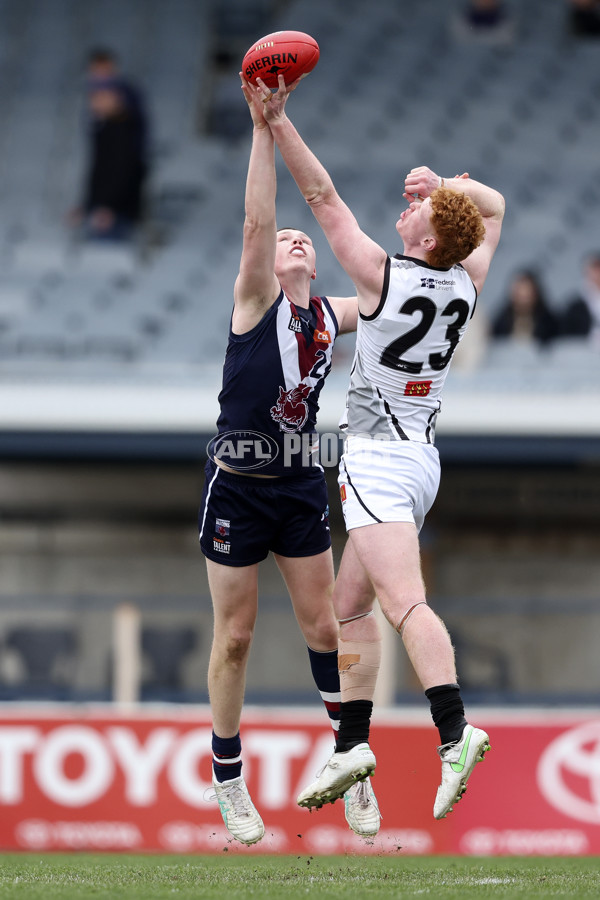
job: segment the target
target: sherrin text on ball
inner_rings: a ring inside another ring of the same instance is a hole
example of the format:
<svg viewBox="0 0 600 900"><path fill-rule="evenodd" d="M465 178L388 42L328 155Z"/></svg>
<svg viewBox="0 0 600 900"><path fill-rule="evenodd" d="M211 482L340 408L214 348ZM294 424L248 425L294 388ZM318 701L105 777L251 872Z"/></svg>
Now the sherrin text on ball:
<svg viewBox="0 0 600 900"><path fill-rule="evenodd" d="M266 86L273 88L278 87L278 76L282 74L287 86L308 73L316 66L319 59L319 45L309 34L297 31L278 31L260 38L245 54L242 64L242 74L247 81L256 84L256 78L260 77Z"/></svg>

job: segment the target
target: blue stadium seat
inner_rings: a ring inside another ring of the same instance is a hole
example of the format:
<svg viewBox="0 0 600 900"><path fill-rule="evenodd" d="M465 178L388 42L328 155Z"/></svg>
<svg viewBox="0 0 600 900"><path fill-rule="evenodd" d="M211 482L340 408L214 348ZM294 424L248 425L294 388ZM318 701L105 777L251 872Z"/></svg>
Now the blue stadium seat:
<svg viewBox="0 0 600 900"><path fill-rule="evenodd" d="M235 71L215 80L211 22L233 28L240 42L260 21L268 31L291 27L313 33L322 46L319 66L289 101L296 125L322 159L364 228L391 253L398 249L393 224L401 207L403 174L414 165L428 164L450 174L468 168L472 176L498 186L508 199L504 236L481 301L490 316L503 300L509 273L524 265L544 264L557 302L578 282L581 257L591 247L600 199L596 148L600 142L598 47L568 39L563 4L535 0L511 6L518 17L518 37L510 47L463 46L449 32L450 4L445 0L391 4L386 0L361 0L291 0L283 6L272 2L215 4L203 0L122 0L117 4L91 4L83 21L78 0L56 0L51 12L43 3L37 16L29 16L23 4L0 5L0 110L4 118L0 199L0 378L49 372L68 381L74 373L135 381L171 367L181 381L198 379L199 357L212 366L220 362L231 308L231 292L240 257L243 198L250 130ZM146 88L154 125L150 208L154 217L141 245L129 257L118 248L90 248L71 244L62 220L78 191L84 164L81 57L90 42L112 44L128 69ZM333 294L350 290L289 174L278 159L278 217L312 233L320 257L319 280ZM226 127L226 101L216 99L222 134L208 134L201 130L215 90L230 95L233 122ZM426 59L415 36L427 31L429 52ZM369 59L364 46L377 47L377 56ZM568 178L568 195L556 188ZM180 305L167 299L178 295L186 298ZM362 60L358 69L346 61ZM115 301L101 305L108 293Z"/></svg>
<svg viewBox="0 0 600 900"><path fill-rule="evenodd" d="M76 632L71 627L35 626L24 625L11 629L5 637L5 647L18 655L23 672L22 676L15 684L0 686L0 695L31 699L69 699L72 688L72 666L78 646Z"/></svg>
<svg viewBox="0 0 600 900"><path fill-rule="evenodd" d="M142 699L147 700L151 699L174 700L183 698L185 694L185 687L182 669L189 654L198 647L198 633L191 627L168 628L144 627L142 630L142 652L150 670L142 685Z"/></svg>

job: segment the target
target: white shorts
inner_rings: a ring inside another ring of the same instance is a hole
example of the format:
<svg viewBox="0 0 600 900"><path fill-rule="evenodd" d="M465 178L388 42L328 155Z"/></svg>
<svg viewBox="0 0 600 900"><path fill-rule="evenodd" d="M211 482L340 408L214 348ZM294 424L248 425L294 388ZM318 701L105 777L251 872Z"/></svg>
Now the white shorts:
<svg viewBox="0 0 600 900"><path fill-rule="evenodd" d="M347 531L366 525L383 522L412 522L420 530L437 494L440 478L440 465L438 452L434 445L409 441L381 441L357 435L347 437L344 453L341 459L338 480L342 502L342 507Z"/></svg>

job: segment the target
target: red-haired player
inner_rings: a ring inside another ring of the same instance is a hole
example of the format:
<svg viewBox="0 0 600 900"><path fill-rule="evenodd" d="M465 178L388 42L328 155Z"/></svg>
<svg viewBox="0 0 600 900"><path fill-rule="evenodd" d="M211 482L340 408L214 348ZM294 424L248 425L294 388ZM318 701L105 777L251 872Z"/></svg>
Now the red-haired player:
<svg viewBox="0 0 600 900"><path fill-rule="evenodd" d="M392 257L361 230L353 213L339 196L327 172L301 138L284 111L289 92L281 78L276 95L261 83L264 115L284 159L337 258L357 288L359 315L356 351L349 388L346 427L347 439L339 477L348 538L335 588L334 603L340 626L339 653L342 696L340 728L336 750L318 780L297 798L301 806L318 807L341 796L354 781L375 770L375 757L368 743L372 702L379 663L379 631L372 613L373 595L365 586L371 584L386 617L400 635L430 703L433 720L439 730L442 779L434 804L434 817L443 818L462 795L471 772L489 746L487 733L467 723L458 685L452 644L444 624L427 603L421 572L418 533L435 498L439 482L439 458L434 443L434 430L444 382L453 353L468 325L499 240L505 205L500 193L465 176L445 180L425 166L414 169L406 176L404 196L410 203L395 225L405 251Z"/></svg>

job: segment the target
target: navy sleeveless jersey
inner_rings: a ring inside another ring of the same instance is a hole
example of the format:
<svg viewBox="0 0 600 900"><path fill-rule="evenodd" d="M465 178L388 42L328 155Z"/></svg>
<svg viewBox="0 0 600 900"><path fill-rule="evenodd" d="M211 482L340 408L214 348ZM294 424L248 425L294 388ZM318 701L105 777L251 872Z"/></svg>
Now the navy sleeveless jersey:
<svg viewBox="0 0 600 900"><path fill-rule="evenodd" d="M333 345L338 332L337 319L326 297L311 297L308 309L294 306L282 290L277 299L257 325L246 334L236 335L230 330L224 365L222 390L219 395L220 413L217 424L218 433L209 446L209 454L241 473L284 476L301 476L315 466L310 449L315 442L319 394L331 366Z"/></svg>

